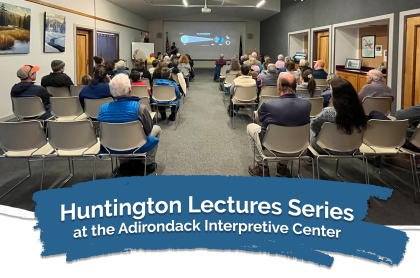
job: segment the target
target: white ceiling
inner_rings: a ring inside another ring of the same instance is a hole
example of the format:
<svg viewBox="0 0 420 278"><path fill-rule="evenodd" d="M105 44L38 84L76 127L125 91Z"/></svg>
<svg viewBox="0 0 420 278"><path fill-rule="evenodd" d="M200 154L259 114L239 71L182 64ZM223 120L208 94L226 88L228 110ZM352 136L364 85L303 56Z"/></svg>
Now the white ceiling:
<svg viewBox="0 0 420 278"><path fill-rule="evenodd" d="M183 0L107 0L127 10L131 11L148 20L153 20L164 19L191 14L201 13L201 9L204 7L204 0L187 0L189 7L185 7L183 4ZM212 9L212 13L255 21L261 21L274 15L280 11L280 0L265 0L265 4L258 8L254 7L262 0L207 0L207 6Z"/></svg>

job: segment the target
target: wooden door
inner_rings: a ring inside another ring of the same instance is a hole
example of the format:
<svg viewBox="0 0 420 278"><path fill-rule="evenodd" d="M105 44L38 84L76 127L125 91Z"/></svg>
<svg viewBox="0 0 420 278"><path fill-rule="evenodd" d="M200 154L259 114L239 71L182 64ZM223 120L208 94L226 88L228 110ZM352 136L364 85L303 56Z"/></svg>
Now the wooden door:
<svg viewBox="0 0 420 278"><path fill-rule="evenodd" d="M91 34L89 31L81 30L77 30L76 50L77 64L77 84L81 84L82 77L90 74L90 62L89 64L90 58L89 52L91 37L90 39Z"/></svg>
<svg viewBox="0 0 420 278"><path fill-rule="evenodd" d="M404 99L403 108L408 108L412 106L416 105L420 103L420 40L420 16L415 17L407 18L406 29L406 46L405 53L404 84Z"/></svg>
<svg viewBox="0 0 420 278"><path fill-rule="evenodd" d="M318 47L317 60L322 60L326 63L325 64L324 70L328 73L329 67L329 33L328 31L326 32L322 32L318 33Z"/></svg>

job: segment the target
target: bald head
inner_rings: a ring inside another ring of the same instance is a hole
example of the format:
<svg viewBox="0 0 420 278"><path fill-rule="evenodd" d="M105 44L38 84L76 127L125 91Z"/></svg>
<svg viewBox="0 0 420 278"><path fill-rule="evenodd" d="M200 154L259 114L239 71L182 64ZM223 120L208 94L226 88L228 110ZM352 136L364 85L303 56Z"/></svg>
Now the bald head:
<svg viewBox="0 0 420 278"><path fill-rule="evenodd" d="M281 73L278 79L278 92L280 96L284 95L285 94L294 94L296 90L297 84L295 77L292 74L288 73Z"/></svg>
<svg viewBox="0 0 420 278"><path fill-rule="evenodd" d="M383 75L380 71L376 70L370 70L367 75L366 77L367 79L367 83L370 84L373 82L383 82Z"/></svg>
<svg viewBox="0 0 420 278"><path fill-rule="evenodd" d="M252 56L252 58L256 59L257 57L257 53L255 52L253 52L251 56Z"/></svg>

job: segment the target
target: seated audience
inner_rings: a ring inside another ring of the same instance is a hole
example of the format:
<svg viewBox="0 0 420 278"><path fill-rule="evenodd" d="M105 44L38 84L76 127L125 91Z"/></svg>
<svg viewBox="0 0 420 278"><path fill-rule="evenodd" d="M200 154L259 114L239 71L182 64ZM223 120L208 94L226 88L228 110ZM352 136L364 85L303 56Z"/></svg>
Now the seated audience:
<svg viewBox="0 0 420 278"><path fill-rule="evenodd" d="M106 63L105 61L105 65L107 72L107 73L110 77L112 79L117 73L115 69L115 62L113 61L107 61Z"/></svg>
<svg viewBox="0 0 420 278"><path fill-rule="evenodd" d="M135 149L125 152L120 152L114 151L111 153L121 153L130 154L134 152L139 153L147 152L147 161L155 161L155 157L157 150L157 146L159 142L159 138L162 131L160 127L154 124L149 112L146 106L139 103L140 98L131 96L131 86L129 78L125 75L121 74L112 79L109 85L110 91L114 98L114 102L104 104L100 109L98 120L102 122L113 123L126 123L135 121L139 121L143 124L143 129L147 138L147 143L137 151ZM147 165L146 170L147 174L154 172L155 166L153 162ZM101 152L108 153L103 147Z"/></svg>
<svg viewBox="0 0 420 278"><path fill-rule="evenodd" d="M224 54L220 54L220 56L218 60L216 60L215 65L216 65L215 70L214 77L214 81L218 81L220 78L220 72L222 67L227 64L226 60L224 58Z"/></svg>
<svg viewBox="0 0 420 278"><path fill-rule="evenodd" d="M126 77L129 77L129 73L126 69L126 65L124 61L122 60L118 61L115 65L116 73L116 75L120 74L124 74L128 76Z"/></svg>
<svg viewBox="0 0 420 278"><path fill-rule="evenodd" d="M186 75L184 76L186 81L187 87L189 87L189 82L191 71L191 66L190 66L188 57L185 55L183 56L181 56L179 60L178 69L186 68L188 71L188 75Z"/></svg>
<svg viewBox="0 0 420 278"><path fill-rule="evenodd" d="M300 72L298 73L301 73L305 71L307 69L312 69L309 66L309 62L307 60L303 59L301 59L299 63L299 70Z"/></svg>
<svg viewBox="0 0 420 278"><path fill-rule="evenodd" d="M269 64L273 63L272 62L270 57L269 56L265 56L264 61L264 62L260 68L260 72L264 72L265 71L266 73L267 69L268 64Z"/></svg>
<svg viewBox="0 0 420 278"><path fill-rule="evenodd" d="M319 154L327 154L317 145L317 138L322 126L326 122L336 123L339 129L347 134L351 134L354 132L363 132L367 126L367 118L363 107L352 84L347 80L341 78L331 80L331 91L333 98L334 107L330 107L324 108L320 114L311 122L311 145ZM353 154L356 150L346 153L340 153L329 151L329 153L337 155L346 155Z"/></svg>
<svg viewBox="0 0 420 278"><path fill-rule="evenodd" d="M93 57L93 59L95 64L93 70L94 73L96 68L99 65L105 65L105 62L103 58L98 56L97 56Z"/></svg>
<svg viewBox="0 0 420 278"><path fill-rule="evenodd" d="M103 65L99 65L96 69L91 84L84 87L81 91L79 95L79 100L82 107L84 108L84 99L102 99L112 97L109 86L110 77L107 73L107 69Z"/></svg>
<svg viewBox="0 0 420 278"><path fill-rule="evenodd" d="M181 58L181 54L179 53L177 53L176 56L178 60Z"/></svg>
<svg viewBox="0 0 420 278"><path fill-rule="evenodd" d="M169 56L165 56L164 58L164 62L166 63L168 68L172 68L172 66L173 66Z"/></svg>
<svg viewBox="0 0 420 278"><path fill-rule="evenodd" d="M257 67L261 67L262 63L257 59L258 57L257 53L255 52L254 51L251 55L251 57L255 59L255 61L254 65L259 66Z"/></svg>
<svg viewBox="0 0 420 278"><path fill-rule="evenodd" d="M64 73L65 67L65 63L62 61L58 60L54 60L51 64L51 69L52 67L53 72L48 75L44 76L41 80L41 86L45 87L67 87L70 91L70 86L74 85L71 79L68 75Z"/></svg>
<svg viewBox="0 0 420 278"><path fill-rule="evenodd" d="M300 83L300 74L296 71L295 70L295 64L292 60L288 60L290 61L286 62L286 73L289 73L295 76L296 79L298 84ZM282 74L284 73L279 73Z"/></svg>
<svg viewBox="0 0 420 278"><path fill-rule="evenodd" d="M271 124L290 127L306 125L310 123L310 118L311 104L309 100L299 98L295 95L296 85L296 80L292 74L286 73L278 76L277 87L280 98L268 100L262 105L256 114L256 118L261 124L261 126L254 124L249 124L247 128L247 132L251 149L253 153L255 146L261 151L263 150L262 143L266 133L267 127ZM251 176L263 176L263 170L264 172L264 176L269 177L270 175L268 165L262 165L262 158L256 151L255 158L258 164L256 165L249 166L249 172ZM287 166L287 162L283 162L277 164L277 177L286 177L290 176L290 171Z"/></svg>
<svg viewBox="0 0 420 278"><path fill-rule="evenodd" d="M267 71L262 73L259 78L260 80L261 87L268 86L277 86L277 82L278 78L276 65L274 64L269 64L267 67Z"/></svg>
<svg viewBox="0 0 420 278"><path fill-rule="evenodd" d="M230 73L232 71L240 71L241 69L241 64L240 66L239 62L237 58L233 58L231 59L231 63L227 68L226 73Z"/></svg>
<svg viewBox="0 0 420 278"><path fill-rule="evenodd" d="M361 90L358 96L361 101L366 97L391 97L393 98L392 90L385 84L383 79L383 75L380 71L376 70L370 70L366 75L367 85L364 86Z"/></svg>
<svg viewBox="0 0 420 278"><path fill-rule="evenodd" d="M329 74L327 78L327 83L329 87L327 87L327 88L321 95L324 99L323 106L324 108L329 106L331 98L331 88L330 88L332 80L342 78L338 75L333 73L331 74Z"/></svg>
<svg viewBox="0 0 420 278"><path fill-rule="evenodd" d="M174 101L168 102L159 102L157 103L163 104L167 104L171 103L177 105L171 107L171 115L169 116L169 120L171 121L175 121L176 116L176 112L179 108L179 101L181 97L181 94L177 85L174 81L170 80L171 76L171 73L169 68L165 67L161 69L161 78L157 80L156 81L155 85L160 86L173 86L175 89L176 97L178 98ZM167 119L166 118L166 111L165 107L159 107L159 111L163 120ZM156 103L156 102L152 97L152 103Z"/></svg>
<svg viewBox="0 0 420 278"><path fill-rule="evenodd" d="M231 97L230 104L228 108L228 113L230 117L233 117L233 104L232 100L235 96L234 97L235 93L237 87L253 87L257 90L256 86L256 82L251 75L250 67L246 65L241 66L241 71L240 76L233 80L232 84L230 88L230 93ZM235 108L238 109L240 108Z"/></svg>
<svg viewBox="0 0 420 278"><path fill-rule="evenodd" d="M186 84L183 72L178 69L178 60L173 60L173 68L170 69L172 76L171 75L171 80L175 82L174 78L173 80L173 75L175 75L179 78L178 79L179 84L177 84L180 91L183 96L186 89Z"/></svg>
<svg viewBox="0 0 420 278"><path fill-rule="evenodd" d="M282 72L286 72L287 71L286 66L287 62L292 61L294 64L294 59L288 56L284 58L285 63L284 65L281 69L280 67L277 72L279 76ZM296 71L296 69L294 66L294 71Z"/></svg>
<svg viewBox="0 0 420 278"><path fill-rule="evenodd" d="M134 62L134 67L131 71L131 74L133 71L137 71L140 73L141 77L141 78L145 78L149 79L150 85L152 82L152 77L150 73L146 68L143 59L139 59Z"/></svg>
<svg viewBox="0 0 420 278"><path fill-rule="evenodd" d="M188 58L191 70L190 71L190 81L193 81L195 76L194 71L194 62L189 54L185 54L186 57L187 55L187 59Z"/></svg>
<svg viewBox="0 0 420 278"><path fill-rule="evenodd" d="M82 77L81 81L81 85L85 85L86 87L86 85L90 85L90 84L92 81L92 79L90 75L86 75Z"/></svg>
<svg viewBox="0 0 420 278"><path fill-rule="evenodd" d="M132 80L132 86L147 86L147 84L141 81L141 73L138 71L134 70L130 75L130 79ZM148 87L148 92L151 97L152 93L151 95L151 89L149 88Z"/></svg>
<svg viewBox="0 0 420 278"><path fill-rule="evenodd" d="M260 71L260 66L256 65L256 61L258 61L254 58L250 58L249 61L251 65L251 70L259 73Z"/></svg>
<svg viewBox="0 0 420 278"><path fill-rule="evenodd" d="M153 74L159 62L156 58L152 63L152 66L149 70L150 75L153 76Z"/></svg>
<svg viewBox="0 0 420 278"><path fill-rule="evenodd" d="M275 65L276 65L277 70L283 68L285 65L284 56L281 54L278 55L278 60Z"/></svg>
<svg viewBox="0 0 420 278"><path fill-rule="evenodd" d="M420 152L420 149L413 145L410 141L419 124L420 124L420 104L415 106L397 111L395 116L397 120L404 120L408 119L409 123L409 126L407 131L406 140L405 146L403 147L416 152Z"/></svg>
<svg viewBox="0 0 420 278"><path fill-rule="evenodd" d="M21 82L13 86L11 90L11 97L17 98L26 97L38 97L42 100L46 113L37 118L44 120L51 118L50 107L50 97L52 97L44 87L36 85L35 84L37 73L40 69L40 66L35 66L25 65L17 71L17 76L21 81Z"/></svg>
<svg viewBox="0 0 420 278"><path fill-rule="evenodd" d="M248 57L246 55L242 55L244 56L241 56L241 58L239 62L241 66L243 65L246 60L247 62Z"/></svg>
<svg viewBox="0 0 420 278"><path fill-rule="evenodd" d="M314 79L327 79L328 73L324 71L325 63L323 60L318 60L315 64L313 73Z"/></svg>
<svg viewBox="0 0 420 278"><path fill-rule="evenodd" d="M146 64L149 65L151 65L154 60L156 60L155 56L154 58L154 53L151 53L149 58L146 60Z"/></svg>
<svg viewBox="0 0 420 278"><path fill-rule="evenodd" d="M161 75L161 70L165 67L165 63L163 61L159 61L154 71L152 78L154 80L160 79L162 78Z"/></svg>
<svg viewBox="0 0 420 278"><path fill-rule="evenodd" d="M301 73L300 76L300 82L301 84L297 86L297 90L296 93L298 97L307 98L320 97L321 95L321 91L319 87L316 87L316 82L313 77L313 73L311 69L307 69Z"/></svg>

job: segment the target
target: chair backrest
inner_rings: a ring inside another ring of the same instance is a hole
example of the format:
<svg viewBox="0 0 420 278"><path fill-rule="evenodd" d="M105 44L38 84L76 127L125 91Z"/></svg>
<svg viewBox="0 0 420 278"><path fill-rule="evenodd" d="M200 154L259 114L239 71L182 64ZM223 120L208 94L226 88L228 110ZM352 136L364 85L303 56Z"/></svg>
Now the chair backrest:
<svg viewBox="0 0 420 278"><path fill-rule="evenodd" d="M317 97L319 98L309 98L310 103L311 101L312 106L311 110L310 117L315 117L321 112L323 108L323 104L324 100L322 97Z"/></svg>
<svg viewBox="0 0 420 278"><path fill-rule="evenodd" d="M257 99L257 90L256 86L252 86L254 87L235 87L235 92L234 96L236 100L242 101L245 102L249 102L253 101Z"/></svg>
<svg viewBox="0 0 420 278"><path fill-rule="evenodd" d="M281 97L279 96L271 96L261 95L260 97L259 106L258 104L258 109L260 109L260 108L264 102L268 101L266 100L274 99L278 99Z"/></svg>
<svg viewBox="0 0 420 278"><path fill-rule="evenodd" d="M149 112L153 112L152 111L150 103L150 99L147 97L143 97L145 98L141 98L139 102L141 102L139 103L145 105Z"/></svg>
<svg viewBox="0 0 420 278"><path fill-rule="evenodd" d="M57 150L68 151L82 149L87 149L93 146L97 143L97 139L92 122L89 119L84 121L64 121L60 122L56 121L49 121L48 126L49 142L53 148Z"/></svg>
<svg viewBox="0 0 420 278"><path fill-rule="evenodd" d="M225 76L226 75L227 65L223 65L225 66L222 66L220 73L220 75Z"/></svg>
<svg viewBox="0 0 420 278"><path fill-rule="evenodd" d="M43 128L40 122L36 121L27 121L23 122L0 122L0 148L9 151L25 151L30 150L37 149L45 145L47 141Z"/></svg>
<svg viewBox="0 0 420 278"><path fill-rule="evenodd" d="M101 143L105 148L116 151L126 151L135 149L140 148L147 142L147 139L140 121L134 121L136 122L122 123L110 123L100 122L100 139Z"/></svg>
<svg viewBox="0 0 420 278"><path fill-rule="evenodd" d="M375 110L380 112L384 114L386 116L390 115L393 98L391 97L365 97L363 100L363 105L365 112L366 116L367 115L371 114L369 113Z"/></svg>
<svg viewBox="0 0 420 278"><path fill-rule="evenodd" d="M236 78L236 74L229 73L225 75L227 76L226 77L225 80L226 84L231 84Z"/></svg>
<svg viewBox="0 0 420 278"><path fill-rule="evenodd" d="M78 86L72 85L70 88L70 95L73 96L79 96L79 95L81 91L85 86L86 85L76 85Z"/></svg>
<svg viewBox="0 0 420 278"><path fill-rule="evenodd" d="M277 86L262 86L261 89L260 95L263 96L277 96L278 98L279 94L278 91Z"/></svg>
<svg viewBox="0 0 420 278"><path fill-rule="evenodd" d="M326 79L315 79L316 85L319 86L329 86Z"/></svg>
<svg viewBox="0 0 420 278"><path fill-rule="evenodd" d="M26 118L31 118L40 116L46 113L44 106L40 97L32 97L16 98L12 97L12 106L13 112L17 118L21 119Z"/></svg>
<svg viewBox="0 0 420 278"><path fill-rule="evenodd" d="M103 99L84 99L85 108L84 111L86 115L90 118L96 119L99 115L100 110L101 106L107 103L113 102L113 99L111 98L107 98Z"/></svg>
<svg viewBox="0 0 420 278"><path fill-rule="evenodd" d="M362 144L363 140L363 133L356 130L350 135L341 130L337 129L337 124L328 122L323 124L323 125L319 134L318 133L318 138L317 143L321 148L337 152L341 152L346 153L354 151L360 148Z"/></svg>
<svg viewBox="0 0 420 278"><path fill-rule="evenodd" d="M153 99L155 99L157 101L173 101L177 99L175 89L173 86L159 86L155 85L153 89Z"/></svg>
<svg viewBox="0 0 420 278"><path fill-rule="evenodd" d="M177 85L181 84L179 82L178 76L179 75L175 74L170 75L172 76L172 78L176 83Z"/></svg>
<svg viewBox="0 0 420 278"><path fill-rule="evenodd" d="M310 98L309 91L306 89L297 89L296 92L297 97L302 98ZM322 93L320 88L318 87L316 87L316 88L313 95L314 98L321 97L321 95Z"/></svg>
<svg viewBox="0 0 420 278"><path fill-rule="evenodd" d="M142 98L145 97L149 97L148 88L147 86L132 86L132 90L131 95L134 96Z"/></svg>
<svg viewBox="0 0 420 278"><path fill-rule="evenodd" d="M411 142L415 147L420 148L420 125L418 125L416 130L412 136L410 140L410 144Z"/></svg>
<svg viewBox="0 0 420 278"><path fill-rule="evenodd" d="M141 78L141 81L147 85L147 88L151 88L150 80L147 78Z"/></svg>
<svg viewBox="0 0 420 278"><path fill-rule="evenodd" d="M364 133L363 138L363 142L367 145L374 147L387 148L398 148L404 145L406 141L406 133L408 125L408 120L395 121L381 120L369 120L367 128Z"/></svg>
<svg viewBox="0 0 420 278"><path fill-rule="evenodd" d="M182 67L181 69L184 74L185 75L189 75L189 72L187 68Z"/></svg>
<svg viewBox="0 0 420 278"><path fill-rule="evenodd" d="M293 127L289 127L281 126L270 124L267 128L266 134L262 145L268 150L280 153L291 154L302 152L304 150L309 146L310 134L310 124L303 126Z"/></svg>
<svg viewBox="0 0 420 278"><path fill-rule="evenodd" d="M77 97L52 97L51 99L50 97L51 110L51 114L56 117L68 117L72 116L76 117L82 114L83 114L83 110L80 104L79 98Z"/></svg>
<svg viewBox="0 0 420 278"><path fill-rule="evenodd" d="M231 74L237 75L237 74L241 72L239 71L232 71L232 70L228 73Z"/></svg>
<svg viewBox="0 0 420 278"><path fill-rule="evenodd" d="M48 86L50 87L46 87L47 91L54 97L68 97L70 96L70 92L68 88L69 87L54 87Z"/></svg>

